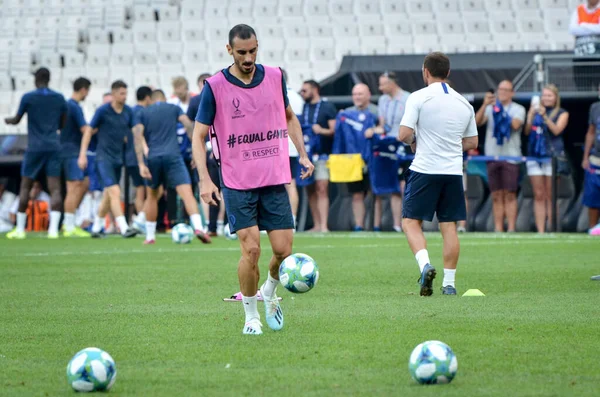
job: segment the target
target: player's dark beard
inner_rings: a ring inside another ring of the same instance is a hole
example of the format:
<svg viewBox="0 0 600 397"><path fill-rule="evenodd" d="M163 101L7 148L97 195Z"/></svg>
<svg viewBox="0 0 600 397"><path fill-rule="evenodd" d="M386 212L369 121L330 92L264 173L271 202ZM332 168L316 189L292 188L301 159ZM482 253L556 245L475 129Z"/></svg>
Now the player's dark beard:
<svg viewBox="0 0 600 397"><path fill-rule="evenodd" d="M245 74L251 74L254 70L254 63L241 63L240 71ZM247 73L246 71L249 66L250 68L250 69Z"/></svg>

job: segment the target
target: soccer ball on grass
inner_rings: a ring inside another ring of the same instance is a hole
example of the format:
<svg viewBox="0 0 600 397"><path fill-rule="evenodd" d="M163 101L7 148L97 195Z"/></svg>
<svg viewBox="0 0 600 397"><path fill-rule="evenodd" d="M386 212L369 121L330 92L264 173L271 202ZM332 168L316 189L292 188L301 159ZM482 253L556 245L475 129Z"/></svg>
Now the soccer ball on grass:
<svg viewBox="0 0 600 397"><path fill-rule="evenodd" d="M439 341L427 341L420 344L413 350L409 360L409 370L413 379L422 384L433 384L450 383L456 375L457 369L457 359L454 353L450 347L444 343Z"/></svg>
<svg viewBox="0 0 600 397"><path fill-rule="evenodd" d="M67 367L67 378L69 383L74 390L80 392L107 391L115 384L117 372L115 363L112 357L106 352L93 346L80 351L72 358Z"/></svg>
<svg viewBox="0 0 600 397"><path fill-rule="evenodd" d="M184 223L179 223L172 229L171 234L173 242L177 244L187 244L191 242L194 236L194 232L192 228L188 225Z"/></svg>
<svg viewBox="0 0 600 397"><path fill-rule="evenodd" d="M299 253L288 256L281 264L279 268L279 278L282 285L291 292L296 293L304 293L309 291L316 286L319 278L319 269L314 259L305 254Z"/></svg>

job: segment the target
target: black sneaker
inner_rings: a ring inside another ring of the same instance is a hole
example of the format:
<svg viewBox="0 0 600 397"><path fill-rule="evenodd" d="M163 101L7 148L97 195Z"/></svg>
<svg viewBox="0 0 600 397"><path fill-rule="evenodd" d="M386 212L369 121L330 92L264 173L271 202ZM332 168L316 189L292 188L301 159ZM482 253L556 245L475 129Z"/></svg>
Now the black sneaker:
<svg viewBox="0 0 600 397"><path fill-rule="evenodd" d="M436 270L431 264L426 264L424 268L418 281L421 287L420 290L420 296L431 296L433 293L432 283L436 276Z"/></svg>
<svg viewBox="0 0 600 397"><path fill-rule="evenodd" d="M104 231L97 232L93 232L93 230L90 234L91 238L98 239L104 238L105 236L105 235Z"/></svg>
<svg viewBox="0 0 600 397"><path fill-rule="evenodd" d="M136 236L139 232L137 229L130 227L129 227L123 235L122 234L123 238L131 238Z"/></svg>

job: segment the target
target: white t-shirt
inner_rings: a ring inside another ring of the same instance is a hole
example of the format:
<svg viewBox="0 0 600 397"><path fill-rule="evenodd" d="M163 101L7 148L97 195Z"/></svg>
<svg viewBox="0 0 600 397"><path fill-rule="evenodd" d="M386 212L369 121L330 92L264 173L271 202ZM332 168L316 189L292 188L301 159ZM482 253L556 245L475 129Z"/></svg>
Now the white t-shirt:
<svg viewBox="0 0 600 397"><path fill-rule="evenodd" d="M287 94L290 106L296 115L302 114L304 105L304 101L300 95L295 91L289 87L287 87ZM291 139L288 136L289 154L290 157L298 157L299 154Z"/></svg>
<svg viewBox="0 0 600 397"><path fill-rule="evenodd" d="M473 107L469 102L445 83L433 83L427 87L413 93L409 97L406 104L406 109L400 125L411 128L416 131L417 146L415 157L410 167L414 171L425 174L450 175L463 175L463 155L462 138L478 136Z"/></svg>

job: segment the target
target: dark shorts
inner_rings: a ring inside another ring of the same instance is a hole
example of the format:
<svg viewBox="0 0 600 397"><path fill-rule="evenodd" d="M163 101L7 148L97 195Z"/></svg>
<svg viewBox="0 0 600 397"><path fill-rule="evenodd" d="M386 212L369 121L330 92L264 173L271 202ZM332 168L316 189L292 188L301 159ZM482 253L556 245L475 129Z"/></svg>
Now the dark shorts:
<svg viewBox="0 0 600 397"><path fill-rule="evenodd" d="M146 182L142 176L140 175L139 168L138 166L127 166L127 171L129 175L131 178L133 184L136 188L138 187L145 186Z"/></svg>
<svg viewBox="0 0 600 397"><path fill-rule="evenodd" d="M600 169L591 171L586 169L585 173L583 205L589 208L600 209Z"/></svg>
<svg viewBox="0 0 600 397"><path fill-rule="evenodd" d="M300 170L299 157L295 156L297 157L289 157L289 161L291 173L291 178L294 179L300 175Z"/></svg>
<svg viewBox="0 0 600 397"><path fill-rule="evenodd" d="M61 177L61 165L62 163L59 151L50 151L36 152L26 151L21 166L21 176L30 178L31 179L36 179L43 170L46 176L47 177Z"/></svg>
<svg viewBox="0 0 600 397"><path fill-rule="evenodd" d="M191 184L190 174L185 164L183 158L179 155L174 156L163 156L153 157L148 159L148 167L153 179L147 185L152 189L157 189L160 185L164 185L168 188L174 188L180 185Z"/></svg>
<svg viewBox="0 0 600 397"><path fill-rule="evenodd" d="M222 186L222 192L231 231L233 232L254 226L258 226L260 230L272 231L270 230L294 229L294 223L288 194L284 185L278 185L243 191L230 189Z"/></svg>
<svg viewBox="0 0 600 397"><path fill-rule="evenodd" d="M502 190L506 190L510 192L516 192L518 189L520 166L517 164L513 164L502 161L492 161L487 163L488 181L489 187L491 192Z"/></svg>
<svg viewBox="0 0 600 397"><path fill-rule="evenodd" d="M78 156L73 157L63 158L63 168L66 181L82 181L88 176L87 169L85 171L80 169L77 162L78 160Z"/></svg>
<svg viewBox="0 0 600 397"><path fill-rule="evenodd" d="M403 206L403 218L415 219L425 221L432 221L435 213L439 222L456 222L466 219L466 206L463 188L462 175L436 175L424 174L413 171L409 171L407 175Z"/></svg>
<svg viewBox="0 0 600 397"><path fill-rule="evenodd" d="M119 185L122 169L122 164L113 163L109 161L103 160L96 160L96 173L100 182L104 188L107 188L115 185Z"/></svg>
<svg viewBox="0 0 600 397"><path fill-rule="evenodd" d="M88 155L88 164L86 172L89 178L89 191L103 191L103 186L100 177L96 170L96 156L94 155L92 156Z"/></svg>
<svg viewBox="0 0 600 397"><path fill-rule="evenodd" d="M352 182L348 183L347 186L349 193L353 194L358 193L366 193L369 191L370 187L370 181L368 173L363 175L363 179L362 181Z"/></svg>

